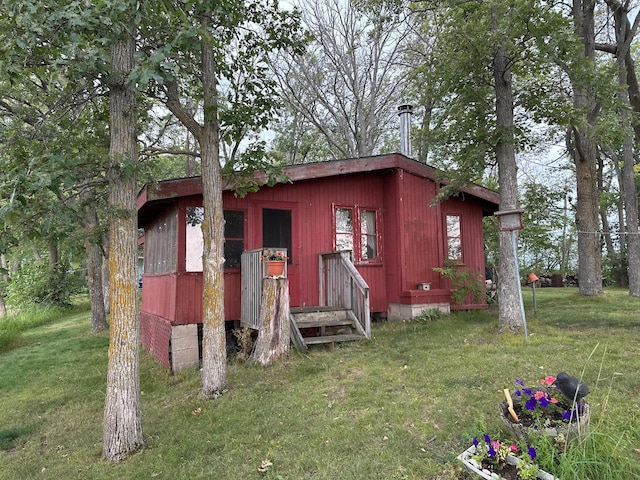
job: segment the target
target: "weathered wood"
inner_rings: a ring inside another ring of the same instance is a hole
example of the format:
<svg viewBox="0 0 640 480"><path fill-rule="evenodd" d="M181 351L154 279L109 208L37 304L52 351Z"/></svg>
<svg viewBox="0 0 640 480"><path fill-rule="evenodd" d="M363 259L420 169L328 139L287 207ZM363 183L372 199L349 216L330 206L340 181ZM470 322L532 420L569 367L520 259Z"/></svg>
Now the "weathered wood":
<svg viewBox="0 0 640 480"><path fill-rule="evenodd" d="M366 340L366 336L355 334L344 334L342 335L331 335L325 336L309 337L305 338L305 342L307 345L328 343L341 342L360 340Z"/></svg>
<svg viewBox="0 0 640 480"><path fill-rule="evenodd" d="M371 334L370 325L370 310L369 287L351 261L349 252L332 252L319 255L323 271L320 281L320 298L324 300L326 306L345 308L352 311L366 337L370 338Z"/></svg>
<svg viewBox="0 0 640 480"><path fill-rule="evenodd" d="M259 363L265 366L270 364L276 360L288 356L289 352L290 334L289 297L288 278L264 278L263 283L259 330L254 351L249 359L250 363Z"/></svg>
<svg viewBox="0 0 640 480"><path fill-rule="evenodd" d="M290 312L296 322L298 328L324 327L329 326L350 325L353 321L347 314L348 310L339 308L326 311L312 312Z"/></svg>
<svg viewBox="0 0 640 480"><path fill-rule="evenodd" d="M305 354L308 350L307 346L301 333L297 326L295 321L292 315L290 315L290 336L291 342L298 351Z"/></svg>

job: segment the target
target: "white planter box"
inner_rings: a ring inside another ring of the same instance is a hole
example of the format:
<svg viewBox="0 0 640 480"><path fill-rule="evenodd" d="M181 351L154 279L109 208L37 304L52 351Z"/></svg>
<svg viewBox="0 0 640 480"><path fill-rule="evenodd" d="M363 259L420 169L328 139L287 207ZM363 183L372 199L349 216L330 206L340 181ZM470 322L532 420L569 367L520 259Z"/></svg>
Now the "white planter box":
<svg viewBox="0 0 640 480"><path fill-rule="evenodd" d="M495 473L493 473L488 470L482 468L472 457L476 452L476 446L472 446L457 457L464 465L467 470L484 479L490 480L494 479L498 480L502 478L502 477ZM536 476L539 480L560 480L552 475L542 470L540 470ZM507 464L516 465L520 460L516 457L512 455L508 455L507 460Z"/></svg>

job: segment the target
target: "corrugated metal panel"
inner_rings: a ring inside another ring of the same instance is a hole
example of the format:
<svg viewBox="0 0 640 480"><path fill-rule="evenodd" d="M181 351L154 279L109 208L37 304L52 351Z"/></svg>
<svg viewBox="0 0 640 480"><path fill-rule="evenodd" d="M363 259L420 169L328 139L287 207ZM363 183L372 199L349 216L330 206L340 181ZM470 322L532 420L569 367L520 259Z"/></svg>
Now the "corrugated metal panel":
<svg viewBox="0 0 640 480"><path fill-rule="evenodd" d="M263 266L260 260L262 249L255 249L257 250L246 251L241 254L241 313L240 317L241 323L255 329L259 327L260 304L263 273L262 270Z"/></svg>

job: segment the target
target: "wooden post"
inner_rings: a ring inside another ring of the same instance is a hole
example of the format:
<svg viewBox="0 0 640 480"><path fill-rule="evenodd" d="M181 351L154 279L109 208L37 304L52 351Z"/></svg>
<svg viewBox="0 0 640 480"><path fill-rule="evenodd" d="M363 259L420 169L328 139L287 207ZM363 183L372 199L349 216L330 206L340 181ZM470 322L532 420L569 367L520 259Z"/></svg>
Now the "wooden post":
<svg viewBox="0 0 640 480"><path fill-rule="evenodd" d="M254 350L249 360L250 363L259 363L265 366L280 358L288 358L290 341L289 299L288 278L264 278L263 283L258 336Z"/></svg>

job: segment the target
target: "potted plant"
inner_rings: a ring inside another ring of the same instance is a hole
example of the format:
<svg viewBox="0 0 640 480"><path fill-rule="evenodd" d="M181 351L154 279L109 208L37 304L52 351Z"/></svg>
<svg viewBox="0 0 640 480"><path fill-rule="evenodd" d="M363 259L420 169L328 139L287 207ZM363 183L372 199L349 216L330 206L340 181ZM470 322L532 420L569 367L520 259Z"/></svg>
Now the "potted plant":
<svg viewBox="0 0 640 480"><path fill-rule="evenodd" d="M525 480L539 479L544 480L556 480L553 475L540 469L534 462L537 454L534 447L523 445L522 452L526 449L526 453L522 454L520 449L513 443L509 443L492 440L488 434L483 434L483 441L479 441L475 436L473 440L473 445L457 457L463 464L468 471L484 479Z"/></svg>
<svg viewBox="0 0 640 480"><path fill-rule="evenodd" d="M265 249L262 253L261 259L265 262L268 277L280 277L284 276L284 271L287 259L288 259L284 251L275 249Z"/></svg>
<svg viewBox="0 0 640 480"><path fill-rule="evenodd" d="M556 385L556 377L547 376L534 387L526 387L522 380L516 379L516 391L511 395L508 389L504 389L505 399L499 405L500 416L506 426L515 438L527 440L530 433L549 435L553 437L563 437L565 441L571 440L587 430L590 416L589 405L583 397L575 399L567 397Z"/></svg>

